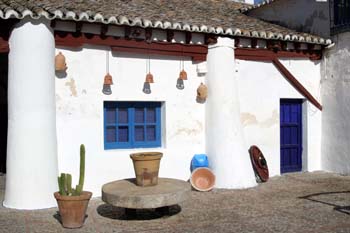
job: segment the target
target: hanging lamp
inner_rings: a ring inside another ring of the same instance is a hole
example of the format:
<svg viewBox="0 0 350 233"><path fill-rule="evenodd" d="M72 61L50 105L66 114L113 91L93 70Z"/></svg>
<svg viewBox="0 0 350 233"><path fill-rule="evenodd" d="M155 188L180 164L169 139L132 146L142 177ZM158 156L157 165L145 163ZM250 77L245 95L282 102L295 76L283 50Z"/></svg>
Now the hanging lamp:
<svg viewBox="0 0 350 233"><path fill-rule="evenodd" d="M184 69L184 60L182 56L182 60L180 62L180 70L181 70L179 75L179 79L183 80L187 80L187 74L185 70Z"/></svg>
<svg viewBox="0 0 350 233"><path fill-rule="evenodd" d="M150 61L151 63L150 59L150 55L149 54L148 59L146 62L146 69L147 75L146 73L146 78L145 82L150 83L154 83L154 79L153 76L150 71Z"/></svg>
<svg viewBox="0 0 350 233"><path fill-rule="evenodd" d="M109 72L109 51L106 51L106 71L107 73L104 78L103 88L102 90L103 94L108 95L112 94L111 85L113 85L113 81L112 77Z"/></svg>
<svg viewBox="0 0 350 233"><path fill-rule="evenodd" d="M183 66L183 60L181 60L180 63L180 72L178 80L177 78L177 83L176 85L177 89L182 90L185 88L184 84L184 80L187 80L187 73L184 71Z"/></svg>
<svg viewBox="0 0 350 233"><path fill-rule="evenodd" d="M154 83L154 79L153 76L150 71L150 54L148 57L148 60L146 60L146 77L143 87L143 92L146 94L150 94L151 92L151 88L150 83Z"/></svg>
<svg viewBox="0 0 350 233"><path fill-rule="evenodd" d="M64 55L60 52L55 56L55 71L58 72L63 72L67 70L66 60Z"/></svg>

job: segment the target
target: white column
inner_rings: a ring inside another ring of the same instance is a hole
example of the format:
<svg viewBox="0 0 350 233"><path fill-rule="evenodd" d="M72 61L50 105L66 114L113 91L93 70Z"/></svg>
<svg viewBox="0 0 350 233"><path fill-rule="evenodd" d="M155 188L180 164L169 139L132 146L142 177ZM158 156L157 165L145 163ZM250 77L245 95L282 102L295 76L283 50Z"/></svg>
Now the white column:
<svg viewBox="0 0 350 233"><path fill-rule="evenodd" d="M207 74L208 96L206 104L206 150L211 168L216 176L216 188L244 188L251 187L256 185L255 177L250 160L247 145L246 147L242 126L240 120L240 113L238 89L235 72L234 58L234 40L229 38L222 38L218 37L218 42L214 45L209 46L208 57L207 55L208 72Z"/></svg>
<svg viewBox="0 0 350 233"><path fill-rule="evenodd" d="M55 44L53 32L49 25L49 21L43 20L22 19L12 31L9 42L10 46L9 60L8 93L8 136L7 159L7 168L5 194L4 207L20 209L38 209L56 206L53 192L58 190L57 179L58 170L57 161L57 153L55 107L54 58Z"/></svg>

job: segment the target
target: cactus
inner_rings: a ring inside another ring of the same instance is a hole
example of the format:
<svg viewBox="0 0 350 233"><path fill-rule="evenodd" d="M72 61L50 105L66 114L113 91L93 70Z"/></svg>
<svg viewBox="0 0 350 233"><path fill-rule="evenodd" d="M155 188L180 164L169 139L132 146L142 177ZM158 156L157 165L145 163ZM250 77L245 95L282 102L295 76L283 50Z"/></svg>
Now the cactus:
<svg viewBox="0 0 350 233"><path fill-rule="evenodd" d="M80 147L80 170L79 183L80 184L76 185L76 189L72 189L72 178L71 174L63 173L58 177L58 181L59 191L60 195L69 196L79 196L83 190L85 169L85 146L82 144Z"/></svg>

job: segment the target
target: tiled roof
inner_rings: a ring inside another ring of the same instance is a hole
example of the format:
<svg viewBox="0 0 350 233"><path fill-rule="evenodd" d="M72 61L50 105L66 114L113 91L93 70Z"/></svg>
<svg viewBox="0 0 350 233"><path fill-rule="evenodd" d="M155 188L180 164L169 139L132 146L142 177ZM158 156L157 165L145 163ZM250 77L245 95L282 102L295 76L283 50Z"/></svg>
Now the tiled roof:
<svg viewBox="0 0 350 233"><path fill-rule="evenodd" d="M326 40L320 37L304 33L300 33L277 25L271 24L255 18L249 17L239 11L248 5L227 0L43 0L39 1L35 0L0 0L0 18L4 19L13 18L21 19L27 15L35 19L42 17L52 20L53 19L70 20L119 25L124 25L179 30L195 32L210 33L221 35L240 36L291 41L320 44L330 44L331 40Z"/></svg>

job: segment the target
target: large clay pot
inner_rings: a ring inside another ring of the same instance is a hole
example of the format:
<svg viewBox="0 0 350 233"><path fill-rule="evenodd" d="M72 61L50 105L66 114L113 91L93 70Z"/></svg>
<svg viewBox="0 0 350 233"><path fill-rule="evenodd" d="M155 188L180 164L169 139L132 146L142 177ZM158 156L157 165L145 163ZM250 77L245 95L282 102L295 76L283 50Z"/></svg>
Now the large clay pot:
<svg viewBox="0 0 350 233"><path fill-rule="evenodd" d="M90 199L92 195L92 193L84 190L80 196L63 196L58 193L60 192L55 192L54 195L57 201L63 227L68 228L78 228L82 227L85 219L86 212L88 205Z"/></svg>
<svg viewBox="0 0 350 233"><path fill-rule="evenodd" d="M130 155L130 157L133 161L134 169L136 177L136 184L139 186L153 186L158 184L158 177L160 161L162 157L162 153L158 152L145 152L141 153L135 153Z"/></svg>
<svg viewBox="0 0 350 233"><path fill-rule="evenodd" d="M208 191L212 190L215 184L215 176L212 171L208 168L204 167L199 167L193 171L191 175L190 182L193 188L199 191Z"/></svg>

